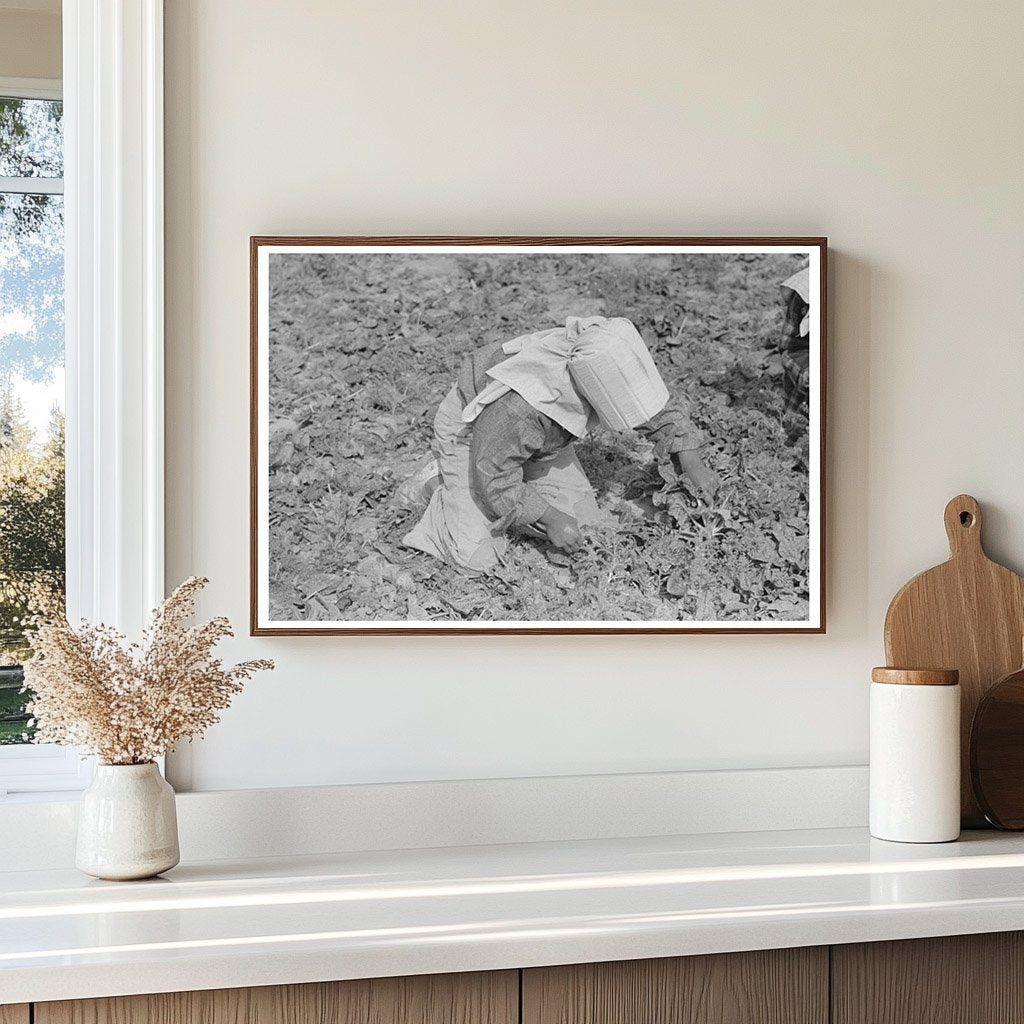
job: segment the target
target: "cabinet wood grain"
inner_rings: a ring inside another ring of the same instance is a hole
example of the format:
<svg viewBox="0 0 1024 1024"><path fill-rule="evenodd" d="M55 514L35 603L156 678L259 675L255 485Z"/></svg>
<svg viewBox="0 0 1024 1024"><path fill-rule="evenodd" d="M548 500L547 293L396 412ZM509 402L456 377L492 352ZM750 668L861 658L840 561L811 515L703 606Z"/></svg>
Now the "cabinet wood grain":
<svg viewBox="0 0 1024 1024"><path fill-rule="evenodd" d="M828 1020L828 949L817 947L530 969L523 974L523 1024L825 1024Z"/></svg>
<svg viewBox="0 0 1024 1024"><path fill-rule="evenodd" d="M34 1024L518 1024L518 972L512 971L497 972L443 975L136 996L36 1004Z"/></svg>
<svg viewBox="0 0 1024 1024"><path fill-rule="evenodd" d="M12 1005L0 1006L0 1024L29 1024L30 1018L29 1007L25 1004Z"/></svg>
<svg viewBox="0 0 1024 1024"><path fill-rule="evenodd" d="M1013 1024L1024 1021L1024 933L995 933L987 934L836 946L832 947L832 1024L984 1024Z"/></svg>

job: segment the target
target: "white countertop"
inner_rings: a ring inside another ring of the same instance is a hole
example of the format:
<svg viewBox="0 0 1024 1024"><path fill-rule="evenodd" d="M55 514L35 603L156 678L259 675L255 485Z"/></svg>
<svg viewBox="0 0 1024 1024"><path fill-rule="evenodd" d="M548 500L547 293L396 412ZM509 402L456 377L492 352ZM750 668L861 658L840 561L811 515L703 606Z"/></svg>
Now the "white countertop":
<svg viewBox="0 0 1024 1024"><path fill-rule="evenodd" d="M182 864L159 880L107 884L67 870L0 872L0 1004L66 998L504 968L1024 929L1024 836L992 832L966 833L958 843L924 846L881 843L857 828L522 844Z"/></svg>

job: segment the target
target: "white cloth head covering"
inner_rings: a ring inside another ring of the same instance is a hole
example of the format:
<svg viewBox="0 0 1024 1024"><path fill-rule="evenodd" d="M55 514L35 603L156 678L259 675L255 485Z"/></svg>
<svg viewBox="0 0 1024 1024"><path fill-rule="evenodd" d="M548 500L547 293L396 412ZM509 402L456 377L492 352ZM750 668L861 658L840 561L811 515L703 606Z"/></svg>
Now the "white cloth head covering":
<svg viewBox="0 0 1024 1024"><path fill-rule="evenodd" d="M556 328L518 337L501 346L510 357L486 371L493 381L463 409L462 420L472 422L484 407L511 390L516 392L536 410L550 417L575 436L582 437L598 420L614 431L640 426L663 408L669 399L668 391L639 332L626 318L568 317L564 328Z"/></svg>
<svg viewBox="0 0 1024 1024"><path fill-rule="evenodd" d="M809 267L805 267L792 275L783 282L781 287L795 292L802 298L805 303L810 303L810 290Z"/></svg>
<svg viewBox="0 0 1024 1024"><path fill-rule="evenodd" d="M570 356L569 373L578 390L595 410L604 426L615 431L632 429L645 423L664 408L669 398L669 392L641 336L633 324L626 318L613 318L587 328L580 336Z"/></svg>
<svg viewBox="0 0 1024 1024"><path fill-rule="evenodd" d="M784 290L789 290L797 293L806 305L810 306L810 290L809 267L805 267L784 281L780 287ZM800 327L800 333L802 337L809 334L810 319L809 312L803 316Z"/></svg>

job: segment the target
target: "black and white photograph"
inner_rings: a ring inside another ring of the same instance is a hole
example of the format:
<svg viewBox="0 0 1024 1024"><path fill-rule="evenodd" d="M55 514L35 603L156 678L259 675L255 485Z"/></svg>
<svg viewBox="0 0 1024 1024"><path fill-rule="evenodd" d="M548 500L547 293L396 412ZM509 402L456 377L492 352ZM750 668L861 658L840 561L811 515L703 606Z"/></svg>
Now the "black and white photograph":
<svg viewBox="0 0 1024 1024"><path fill-rule="evenodd" d="M252 238L252 630L253 634L405 632L823 632L823 445L825 244L823 239L415 239Z"/></svg>

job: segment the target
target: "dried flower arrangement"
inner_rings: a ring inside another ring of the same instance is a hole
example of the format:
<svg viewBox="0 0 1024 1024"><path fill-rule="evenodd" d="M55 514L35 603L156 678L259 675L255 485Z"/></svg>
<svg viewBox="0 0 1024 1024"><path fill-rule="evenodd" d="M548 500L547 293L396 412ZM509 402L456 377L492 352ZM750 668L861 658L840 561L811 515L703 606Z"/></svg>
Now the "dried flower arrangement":
<svg viewBox="0 0 1024 1024"><path fill-rule="evenodd" d="M107 765L148 764L183 739L195 737L213 724L253 672L274 668L272 660L250 660L226 669L212 650L221 639L234 635L226 618L220 616L201 626L186 625L195 610L196 597L209 581L195 576L185 581L156 609L140 643L127 644L126 636L110 627L83 622L76 631L63 617L39 618L32 639L33 655L25 664L25 688L34 694L28 708L37 720L36 740L86 748Z"/></svg>

